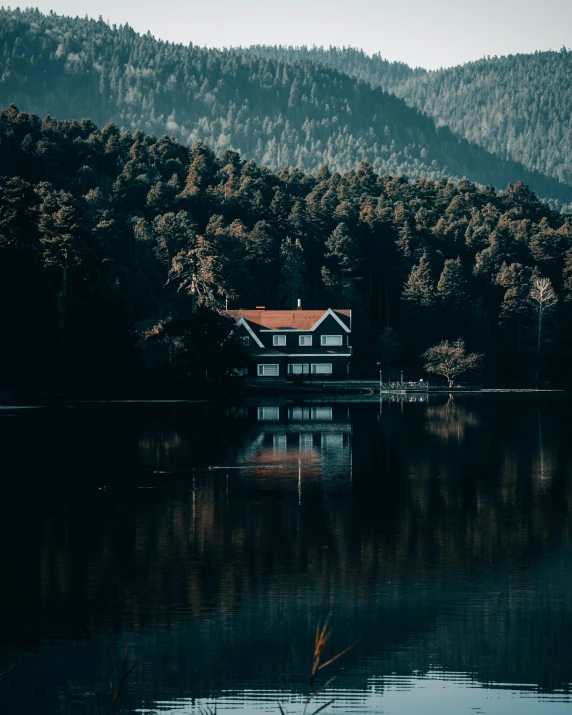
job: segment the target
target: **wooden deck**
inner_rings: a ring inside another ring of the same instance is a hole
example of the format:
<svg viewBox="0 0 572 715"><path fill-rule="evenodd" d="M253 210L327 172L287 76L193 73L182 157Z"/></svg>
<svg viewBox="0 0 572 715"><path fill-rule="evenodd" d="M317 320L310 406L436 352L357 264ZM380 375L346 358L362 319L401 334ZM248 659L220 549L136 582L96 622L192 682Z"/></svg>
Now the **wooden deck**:
<svg viewBox="0 0 572 715"><path fill-rule="evenodd" d="M271 389L276 390L280 389L291 390L299 389L305 391L311 390L328 391L335 391L389 393L428 392L431 388L427 382L398 381L384 382L380 384L380 380L370 379L346 379L342 380L330 379L314 379L260 378L244 378L244 386L256 389Z"/></svg>

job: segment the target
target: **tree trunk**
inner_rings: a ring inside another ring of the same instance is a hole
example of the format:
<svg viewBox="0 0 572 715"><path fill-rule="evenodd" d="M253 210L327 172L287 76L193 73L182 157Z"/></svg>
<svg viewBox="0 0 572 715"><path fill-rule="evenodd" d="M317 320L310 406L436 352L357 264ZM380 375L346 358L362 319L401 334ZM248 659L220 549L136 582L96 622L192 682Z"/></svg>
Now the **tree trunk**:
<svg viewBox="0 0 572 715"><path fill-rule="evenodd" d="M539 383L539 366L541 346L542 320L543 316L542 309L539 308L538 321L537 347L536 363L535 376L535 383L537 390Z"/></svg>
<svg viewBox="0 0 572 715"><path fill-rule="evenodd" d="M385 291L385 307L386 317L385 315L386 323L386 327L390 327L391 323L390 313L389 296L389 286L388 282L387 271L385 271L384 285Z"/></svg>
<svg viewBox="0 0 572 715"><path fill-rule="evenodd" d="M60 289L57 296L58 327L60 347L60 357L63 358L65 354L65 338L66 316L67 281L67 267L62 268L62 280Z"/></svg>

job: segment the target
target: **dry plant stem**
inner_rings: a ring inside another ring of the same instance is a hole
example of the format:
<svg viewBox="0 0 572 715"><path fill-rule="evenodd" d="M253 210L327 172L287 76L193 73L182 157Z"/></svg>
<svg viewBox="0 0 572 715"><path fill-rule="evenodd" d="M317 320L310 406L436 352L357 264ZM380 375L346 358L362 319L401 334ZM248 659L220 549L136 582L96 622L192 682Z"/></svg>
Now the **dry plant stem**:
<svg viewBox="0 0 572 715"><path fill-rule="evenodd" d="M328 629L328 621L327 619L321 628L319 623L316 630L313 663L309 681L309 692L302 715L306 715L308 704L320 693L324 690L335 680L337 676L331 678L315 690L312 690L314 686L318 673L324 668L337 660L353 648L355 644L353 644L326 661L322 662L323 655L331 633ZM314 715L327 707L335 701L331 700L321 706L311 714Z"/></svg>
<svg viewBox="0 0 572 715"><path fill-rule="evenodd" d="M118 665L114 656L112 656L117 672L117 685L114 686L111 675L109 679L109 687L113 694L111 702L108 711L110 713L114 712L118 701L126 682L138 663L136 662L131 666L127 668L127 660L129 648L126 644L120 664ZM102 715L102 706L101 693L97 693L96 700L96 707L97 715Z"/></svg>
<svg viewBox="0 0 572 715"><path fill-rule="evenodd" d="M316 690L308 695L306 703L307 702L308 703L319 694L329 686L337 677L337 675L335 675L323 684Z"/></svg>
<svg viewBox="0 0 572 715"><path fill-rule="evenodd" d="M112 701L110 711L113 712L118 700L124 685L130 675L133 671L137 664L138 663L134 663L128 670L124 672L119 681L115 692Z"/></svg>
<svg viewBox="0 0 572 715"><path fill-rule="evenodd" d="M327 702L321 706L316 710L314 712L312 715L317 715L320 711L324 709L330 705L334 702L334 699L331 699L331 700Z"/></svg>

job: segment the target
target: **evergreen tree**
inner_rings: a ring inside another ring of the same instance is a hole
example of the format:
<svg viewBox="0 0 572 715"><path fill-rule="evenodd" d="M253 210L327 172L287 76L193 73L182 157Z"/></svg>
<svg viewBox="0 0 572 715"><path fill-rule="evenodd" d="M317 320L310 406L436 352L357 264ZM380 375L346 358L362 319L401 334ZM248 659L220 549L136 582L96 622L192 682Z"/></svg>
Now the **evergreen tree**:
<svg viewBox="0 0 572 715"><path fill-rule="evenodd" d="M466 309L464 302L467 296L467 283L463 267L460 258L453 259L446 259L437 286L437 292L439 299L445 303L448 307L456 306L460 309Z"/></svg>
<svg viewBox="0 0 572 715"><path fill-rule="evenodd" d="M566 253L564 258L563 281L563 289L565 293L565 300L572 301L572 247Z"/></svg>
<svg viewBox="0 0 572 715"><path fill-rule="evenodd" d="M325 255L328 264L322 268L322 279L325 285L333 292L341 296L351 305L356 305L359 301L360 289L359 285L362 279L361 270L362 255L356 239L352 236L345 223L339 223L329 237L325 244L327 251Z"/></svg>
<svg viewBox="0 0 572 715"><path fill-rule="evenodd" d="M170 212L156 217L153 222L153 232L155 237L157 254L160 259L166 266L170 267L173 258L178 253L186 248L192 248L196 242L197 225L192 215L182 210L176 213Z"/></svg>
<svg viewBox="0 0 572 715"><path fill-rule="evenodd" d="M282 282L279 293L282 304L288 308L294 308L297 304L297 300L305 297L307 290L307 283L305 277L305 271L304 254L302 246L299 239L293 239L286 237L283 242L280 251L282 262L281 270Z"/></svg>
<svg viewBox="0 0 572 715"><path fill-rule="evenodd" d="M403 299L409 303L424 307L432 307L435 303L436 295L427 253L423 253L418 264L413 267L403 289L402 295Z"/></svg>
<svg viewBox="0 0 572 715"><path fill-rule="evenodd" d="M89 366L103 365L97 375L124 374L141 349L136 341L154 326L171 324L205 305L216 311L229 307L247 307L256 301L291 308L303 297L305 307L332 305L354 307L354 346L365 371L370 372L380 334L390 326L404 366L419 369L419 354L437 342L463 334L487 356L488 377L532 382L538 324L529 295L533 278L548 277L562 299L548 316L542 350L543 374L567 381L566 358L572 355L572 329L569 318L572 266L569 218L516 185L506 192L446 179L413 181L391 175L374 175L366 166L343 173L322 170L320 180L297 169L274 173L227 148L219 158L203 146L190 149L173 140L107 126L101 131L91 122L43 120L10 107L0 114L0 266L0 315L7 331L16 337L0 359L6 375L55 375L64 347L68 374L91 380ZM42 365L37 364L31 336L42 343ZM409 235L400 247L399 232L406 224ZM181 187L191 174L190 190ZM114 361L112 345L121 346ZM169 345L179 338L169 333Z"/></svg>

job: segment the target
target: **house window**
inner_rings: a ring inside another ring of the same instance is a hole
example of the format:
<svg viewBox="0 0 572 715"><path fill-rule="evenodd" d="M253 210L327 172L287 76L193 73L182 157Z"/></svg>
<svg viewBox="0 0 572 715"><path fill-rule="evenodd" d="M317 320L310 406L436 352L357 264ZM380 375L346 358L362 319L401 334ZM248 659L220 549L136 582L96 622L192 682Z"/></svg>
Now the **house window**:
<svg viewBox="0 0 572 715"><path fill-rule="evenodd" d="M288 364L288 374L294 375L309 374L309 364Z"/></svg>
<svg viewBox="0 0 572 715"><path fill-rule="evenodd" d="M332 364L324 364L321 363L317 364L311 364L311 374L332 374Z"/></svg>
<svg viewBox="0 0 572 715"><path fill-rule="evenodd" d="M321 346L339 346L343 345L342 336L340 335L321 335Z"/></svg>
<svg viewBox="0 0 572 715"><path fill-rule="evenodd" d="M273 338L273 345L276 346L285 346L286 344L286 336L284 335L274 335Z"/></svg>
<svg viewBox="0 0 572 715"><path fill-rule="evenodd" d="M257 364L257 372L258 376L279 376L279 364Z"/></svg>
<svg viewBox="0 0 572 715"><path fill-rule="evenodd" d="M299 338L299 345L302 346L312 346L312 336L310 335L300 335Z"/></svg>
<svg viewBox="0 0 572 715"><path fill-rule="evenodd" d="M241 336L240 335L239 340L243 346L248 347L250 342L250 337L248 336Z"/></svg>

